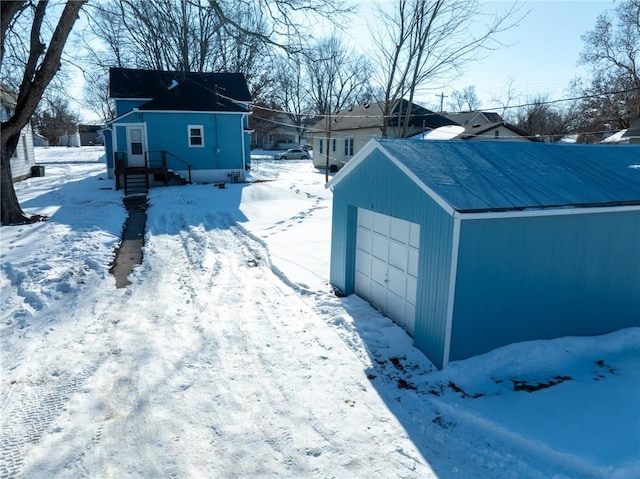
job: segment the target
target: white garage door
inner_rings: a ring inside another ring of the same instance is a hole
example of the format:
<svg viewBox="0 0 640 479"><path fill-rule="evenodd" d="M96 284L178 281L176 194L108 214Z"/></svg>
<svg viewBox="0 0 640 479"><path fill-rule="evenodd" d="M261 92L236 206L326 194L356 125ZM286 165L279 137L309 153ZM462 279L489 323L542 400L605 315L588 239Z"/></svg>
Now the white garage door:
<svg viewBox="0 0 640 479"><path fill-rule="evenodd" d="M414 330L420 229L419 225L364 209L358 207L357 216L357 223L355 273L355 292L402 326L412 335Z"/></svg>

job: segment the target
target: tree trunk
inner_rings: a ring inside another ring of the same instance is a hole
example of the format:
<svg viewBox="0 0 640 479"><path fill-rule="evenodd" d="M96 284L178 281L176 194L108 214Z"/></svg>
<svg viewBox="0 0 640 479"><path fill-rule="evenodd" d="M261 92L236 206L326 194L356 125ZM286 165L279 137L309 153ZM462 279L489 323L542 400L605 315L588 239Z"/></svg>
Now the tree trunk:
<svg viewBox="0 0 640 479"><path fill-rule="evenodd" d="M48 2L42 0L37 3L31 31L29 57L25 65L25 69L13 115L5 122L0 125L0 136L1 188L0 193L2 209L0 213L2 225L19 224L46 219L41 216L27 217L19 206L11 177L10 159L17 145L22 128L29 122L47 86L60 68L60 57L70 32L78 16L78 12L86 0L67 1L53 33L48 48L40 42L40 29L45 17ZM11 22L2 17L2 28ZM7 32L3 32L3 50ZM38 64L38 59L44 52L44 59Z"/></svg>
<svg viewBox="0 0 640 479"><path fill-rule="evenodd" d="M1 221L2 225L15 224L24 224L32 221L23 212L19 204L13 185L12 175L10 165L11 156L15 150L19 140L20 133L8 137L2 136L0 149L1 159L1 180L0 187L2 191L1 200Z"/></svg>

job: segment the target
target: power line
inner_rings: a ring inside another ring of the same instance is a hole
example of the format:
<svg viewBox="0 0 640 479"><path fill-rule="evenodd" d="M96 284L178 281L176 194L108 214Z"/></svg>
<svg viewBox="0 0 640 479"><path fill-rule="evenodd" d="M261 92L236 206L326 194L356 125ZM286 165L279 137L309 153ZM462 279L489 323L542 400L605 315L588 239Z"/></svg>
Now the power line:
<svg viewBox="0 0 640 479"><path fill-rule="evenodd" d="M477 111L490 111L507 110L532 106L544 105L588 99L609 95L628 93L640 90L639 86L624 90L616 90L587 95L542 101L537 101L509 106L481 108ZM250 108L278 113L282 113L290 115L324 118L337 115L335 113L329 114L324 114L304 112L293 112L254 104ZM381 115L351 115L345 112L343 118L382 118ZM387 118L394 118L398 115L386 115ZM233 101L237 101L232 98L219 95ZM440 115L434 112L430 115ZM430 114L420 115L423 116L429 116Z"/></svg>

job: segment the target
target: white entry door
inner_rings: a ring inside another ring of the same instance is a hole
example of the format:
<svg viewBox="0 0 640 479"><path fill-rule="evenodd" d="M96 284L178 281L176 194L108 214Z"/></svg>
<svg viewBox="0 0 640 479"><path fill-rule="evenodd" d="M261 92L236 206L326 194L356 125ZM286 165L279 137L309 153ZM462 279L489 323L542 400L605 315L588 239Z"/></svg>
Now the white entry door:
<svg viewBox="0 0 640 479"><path fill-rule="evenodd" d="M144 134L144 126L128 126L127 129L128 167L145 167L145 157L144 153L145 149Z"/></svg>
<svg viewBox="0 0 640 479"><path fill-rule="evenodd" d="M419 249L420 225L360 208L357 209L357 221L355 275L355 292L407 330L412 336L414 331Z"/></svg>

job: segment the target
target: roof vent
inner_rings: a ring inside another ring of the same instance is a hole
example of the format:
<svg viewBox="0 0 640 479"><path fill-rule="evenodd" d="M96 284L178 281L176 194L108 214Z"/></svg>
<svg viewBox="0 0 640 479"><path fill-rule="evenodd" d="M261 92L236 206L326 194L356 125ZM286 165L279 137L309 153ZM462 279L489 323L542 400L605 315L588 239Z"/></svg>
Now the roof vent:
<svg viewBox="0 0 640 479"><path fill-rule="evenodd" d="M370 104L371 103L367 102L364 104L364 108L366 109L369 108Z"/></svg>
<svg viewBox="0 0 640 479"><path fill-rule="evenodd" d="M476 128L481 126L481 125L480 123L476 123L471 126L474 128Z"/></svg>

